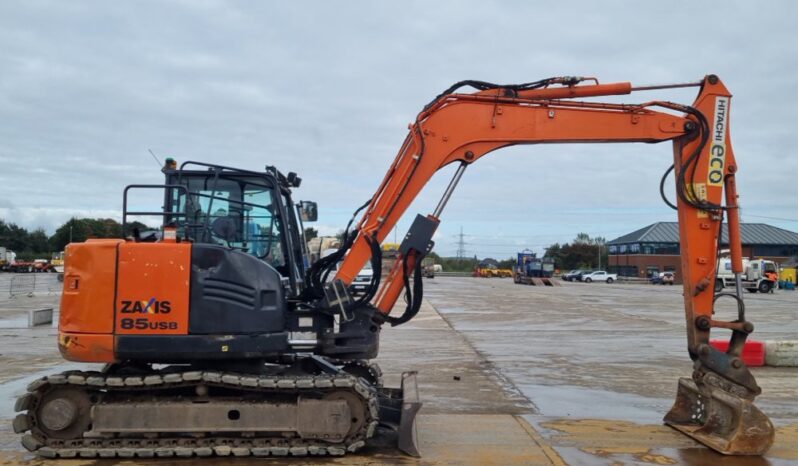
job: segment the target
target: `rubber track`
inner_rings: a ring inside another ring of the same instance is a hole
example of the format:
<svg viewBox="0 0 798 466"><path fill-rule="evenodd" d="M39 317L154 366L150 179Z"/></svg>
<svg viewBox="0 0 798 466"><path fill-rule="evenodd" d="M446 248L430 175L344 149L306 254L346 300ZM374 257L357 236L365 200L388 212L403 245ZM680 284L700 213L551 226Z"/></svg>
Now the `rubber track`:
<svg viewBox="0 0 798 466"><path fill-rule="evenodd" d="M196 371L123 377L93 372L68 371L38 379L28 385L26 394L16 400L15 411L20 412L12 422L15 433L24 433L21 444L36 455L47 458L126 458L236 456L320 456L327 455L338 456L356 451L365 445L365 440L373 436L378 423L377 391L363 380L342 372L335 375L303 376L259 376L209 371ZM260 391L266 394L301 392L307 390L348 390L358 395L363 401L367 418L361 430L351 435L339 444L272 437L250 438L226 436L222 437L189 438L185 437L130 438L48 439L44 433L36 427L38 423L35 414L41 396L53 386L62 385L80 386L93 391L118 391L143 392L164 389L195 386L200 384L236 389L248 392Z"/></svg>

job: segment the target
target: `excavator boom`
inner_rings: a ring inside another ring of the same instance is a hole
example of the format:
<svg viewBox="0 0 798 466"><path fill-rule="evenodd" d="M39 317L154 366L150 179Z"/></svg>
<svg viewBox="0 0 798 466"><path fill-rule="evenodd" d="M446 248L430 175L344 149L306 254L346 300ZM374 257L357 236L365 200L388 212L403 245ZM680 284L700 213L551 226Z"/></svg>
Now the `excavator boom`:
<svg viewBox="0 0 798 466"><path fill-rule="evenodd" d="M676 181L676 204L664 199L678 211L688 351L695 364L694 378L680 381L676 404L666 417L665 422L718 451L730 454L762 454L773 442L773 428L769 419L751 403L761 390L740 357L746 337L753 331L753 325L746 321L740 286L735 293L712 293L721 227L725 217L728 221L729 239L734 274L742 273L738 198L735 180L737 168L728 131L731 94L717 76L709 75L699 82L634 88L629 82L600 84L594 78L560 77L519 85L495 85L478 81L457 83L428 104L418 115L396 157L360 219L336 279L348 285L376 251L374 246L383 240L436 171L454 162L460 166L434 213L416 217L400 249L400 255L381 287L373 292L373 303L393 326L408 320L417 312L421 297L420 273L417 266L432 247L432 239L442 211L466 167L492 151L513 145L548 143L617 143L673 141L674 153L672 170ZM572 100L578 98L629 94L635 91L695 86L700 92L691 106L662 101L652 101L634 105ZM736 300L740 312L734 323L713 320L714 301L722 297ZM723 353L709 345L710 330L718 327L733 330L728 352ZM401 317L389 316L404 289L409 305ZM456 93L463 85L478 89L474 94ZM410 287L410 276L414 274L414 285Z"/></svg>

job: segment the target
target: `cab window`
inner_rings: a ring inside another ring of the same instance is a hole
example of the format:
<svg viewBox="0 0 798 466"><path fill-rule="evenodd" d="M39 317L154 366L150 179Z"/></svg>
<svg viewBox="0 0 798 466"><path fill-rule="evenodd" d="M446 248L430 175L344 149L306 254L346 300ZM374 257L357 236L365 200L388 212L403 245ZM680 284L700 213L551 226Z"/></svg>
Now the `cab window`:
<svg viewBox="0 0 798 466"><path fill-rule="evenodd" d="M286 262L282 223L279 206L275 201L273 189L257 180L220 177L217 181L212 177L183 177L189 191L188 197L177 192L178 200L172 205L186 213L185 227L189 237L196 242L217 244L241 250L267 262L276 267L284 267Z"/></svg>
<svg viewBox="0 0 798 466"><path fill-rule="evenodd" d="M777 272L776 267L774 263L765 262L763 268L765 272Z"/></svg>

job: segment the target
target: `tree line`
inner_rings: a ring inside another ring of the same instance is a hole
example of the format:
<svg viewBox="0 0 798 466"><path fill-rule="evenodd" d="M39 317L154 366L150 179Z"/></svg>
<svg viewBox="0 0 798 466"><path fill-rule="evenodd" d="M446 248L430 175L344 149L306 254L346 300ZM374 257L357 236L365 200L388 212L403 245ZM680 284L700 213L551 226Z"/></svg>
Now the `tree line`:
<svg viewBox="0 0 798 466"><path fill-rule="evenodd" d="M608 248L605 246L606 242L605 238L599 237L592 238L586 233L579 233L572 242L562 244L556 243L550 246L546 251L545 257L553 258L555 262L555 267L561 270L586 269L597 269L600 267L607 270L608 262Z"/></svg>
<svg viewBox="0 0 798 466"><path fill-rule="evenodd" d="M0 246L16 252L18 260L31 260L39 258L49 259L53 253L63 251L65 246L70 242L82 242L89 238L121 238L132 233L134 228L138 228L143 231L151 228L139 222L133 222L127 225L124 232L121 224L114 219L86 218L72 218L60 226L52 235L48 235L44 229L40 228L30 231L13 223L9 223L0 219Z"/></svg>
<svg viewBox="0 0 798 466"><path fill-rule="evenodd" d="M606 239L600 236L593 237L583 232L578 234L571 242L562 244L555 243L548 247L543 257L554 259L556 269L564 271L576 269L608 269L608 249L606 245ZM475 256L462 258L450 257L442 257L433 251L426 257L441 265L444 271L459 272L473 271L481 261L490 258L479 259ZM505 259L494 259L498 262L497 269L513 269L517 262L517 257L510 257ZM318 235L318 231L312 228L305 228L306 241ZM340 240L343 236L343 230L336 235Z"/></svg>

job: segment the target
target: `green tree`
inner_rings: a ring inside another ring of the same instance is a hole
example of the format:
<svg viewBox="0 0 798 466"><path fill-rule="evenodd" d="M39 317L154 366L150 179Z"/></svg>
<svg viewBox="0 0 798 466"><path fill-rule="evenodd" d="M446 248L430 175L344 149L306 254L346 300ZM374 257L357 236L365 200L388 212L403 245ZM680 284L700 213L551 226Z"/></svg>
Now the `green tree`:
<svg viewBox="0 0 798 466"><path fill-rule="evenodd" d="M560 269L567 268L564 264L564 257L563 248L559 243L555 243L548 247L544 255L545 258L550 258L554 259L555 268Z"/></svg>
<svg viewBox="0 0 798 466"><path fill-rule="evenodd" d="M318 237L318 230L312 227L308 227L304 229L305 241L309 241L317 237Z"/></svg>
<svg viewBox="0 0 798 466"><path fill-rule="evenodd" d="M597 258L598 249L595 245L587 244L589 243L573 242L575 243L563 245L564 259L564 268L573 269L592 269L597 267L598 257Z"/></svg>
<svg viewBox="0 0 798 466"><path fill-rule="evenodd" d="M122 237L122 228L120 223L112 219L107 218L105 219L83 219L84 221L88 222L90 230L90 236L97 238L118 238Z"/></svg>
<svg viewBox="0 0 798 466"><path fill-rule="evenodd" d="M27 230L12 223L7 223L0 220L0 246L2 246L19 253L31 249L29 232Z"/></svg>
<svg viewBox="0 0 798 466"><path fill-rule="evenodd" d="M65 246L70 242L82 242L89 238L122 238L122 226L116 221L112 219L106 219L72 218L58 228L52 236L48 237L46 232L41 227L29 233L26 229L0 219L0 245L16 252L20 260L31 260L35 258L48 258L54 252L63 251ZM141 231L151 230L152 228L140 222L133 222L125 226L126 235L132 234L133 229L137 228Z"/></svg>
<svg viewBox="0 0 798 466"><path fill-rule="evenodd" d="M579 233L571 243L566 243L562 245L556 243L552 245L547 249L546 256L551 257L555 259L555 267L563 270L578 269L593 269L599 267L599 253L601 257L600 263L602 268L606 268L608 263L608 253L605 245L606 241L603 237L599 237L591 238L589 234L585 233Z"/></svg>
<svg viewBox="0 0 798 466"><path fill-rule="evenodd" d="M579 233L573 241L574 244L591 244L592 241L588 233Z"/></svg>
<svg viewBox="0 0 798 466"><path fill-rule="evenodd" d="M515 258L510 257L510 258L504 260L500 260L498 264L498 268L501 269L514 269L516 265L517 259Z"/></svg>
<svg viewBox="0 0 798 466"><path fill-rule="evenodd" d="M32 260L36 258L48 258L52 249L50 246L48 237L46 233L43 229L37 229L31 233L27 230L12 223L6 223L0 219L0 245L12 251L16 252L18 260Z"/></svg>
<svg viewBox="0 0 798 466"><path fill-rule="evenodd" d="M73 217L58 228L50 239L50 244L54 251L62 251L69 242L83 242L90 238L123 238L123 233L121 224L115 220L110 218L102 219L82 218L78 219ZM131 235L134 228L139 228L140 231L144 231L152 229L152 228L140 222L132 222L126 226L124 234Z"/></svg>
<svg viewBox="0 0 798 466"><path fill-rule="evenodd" d="M86 219L78 219L73 217L68 221L60 226L51 237L50 242L55 251L63 251L66 245L72 242L82 242L89 238L91 233L91 230L88 224L84 220Z"/></svg>
<svg viewBox="0 0 798 466"><path fill-rule="evenodd" d="M147 231L160 229L159 228L155 228L138 221L132 221L134 222L127 223L125 227L125 231L124 232L126 236L133 233L134 229L138 229L140 233Z"/></svg>
<svg viewBox="0 0 798 466"><path fill-rule="evenodd" d="M29 246L32 252L39 254L49 254L51 252L51 248L48 237L46 233L43 229L40 228L29 234Z"/></svg>

